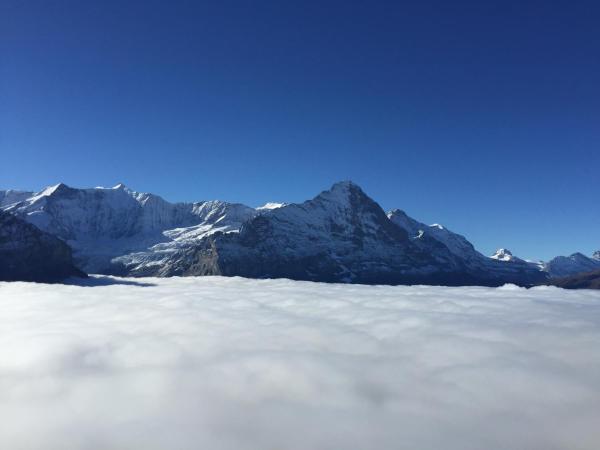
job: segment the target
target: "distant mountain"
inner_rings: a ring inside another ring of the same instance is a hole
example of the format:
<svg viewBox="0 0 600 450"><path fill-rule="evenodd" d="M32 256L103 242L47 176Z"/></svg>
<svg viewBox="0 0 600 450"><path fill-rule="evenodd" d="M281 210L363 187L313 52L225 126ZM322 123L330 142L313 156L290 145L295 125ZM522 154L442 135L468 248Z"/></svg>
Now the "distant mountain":
<svg viewBox="0 0 600 450"><path fill-rule="evenodd" d="M567 289L600 289L600 269L594 271L582 273L565 277L551 279L547 284L549 284Z"/></svg>
<svg viewBox="0 0 600 450"><path fill-rule="evenodd" d="M508 250L500 249L496 254L489 258L478 252L470 242L463 236L453 232L439 224L427 225L409 217L404 211L396 209L389 212L388 216L392 222L406 230L413 242L431 254L438 254L440 244L448 249L450 253L460 260L464 267L464 271L474 277L485 278L480 284L500 284L507 282L524 285L530 284L535 280L546 279L546 274L540 270L539 266L514 257Z"/></svg>
<svg viewBox="0 0 600 450"><path fill-rule="evenodd" d="M265 210L276 209L288 205L285 203L267 202L267 203L261 206L256 208L258 210Z"/></svg>
<svg viewBox="0 0 600 450"><path fill-rule="evenodd" d="M539 265L516 258L506 249L489 258L478 252L466 238L438 224L424 225L398 209L386 213L353 182L342 182L301 204L270 203L258 208L218 201L205 201L193 203L170 203L156 195L136 192L121 184L111 188L75 189L60 183L36 193L16 191L0 191L0 207L68 243L72 248L76 263L88 272L138 276L204 275L209 274L238 275L252 277L283 277L311 280L364 283L415 283L500 285L508 282L524 285L539 283L548 277Z"/></svg>
<svg viewBox="0 0 600 450"><path fill-rule="evenodd" d="M414 242L427 248L427 241L434 241L443 244L454 255L466 260L470 260L484 258L484 256L475 250L474 246L463 236L452 232L440 224L426 225L410 217L404 211L395 209L387 213L388 218L395 224L399 226L405 230Z"/></svg>
<svg viewBox="0 0 600 450"><path fill-rule="evenodd" d="M61 240L16 217L9 213L0 210L0 281L21 281L54 282L61 281L69 277L83 277L86 275L74 266L70 248Z"/></svg>
<svg viewBox="0 0 600 450"><path fill-rule="evenodd" d="M552 278L568 276L592 271L600 269L600 259L598 259L598 252L591 258L581 253L575 253L569 256L560 256L556 257L544 264L544 270L547 271Z"/></svg>
<svg viewBox="0 0 600 450"><path fill-rule="evenodd" d="M511 251L507 249L501 248L500 247L490 258L501 261L510 262L523 262L525 261L513 255Z"/></svg>

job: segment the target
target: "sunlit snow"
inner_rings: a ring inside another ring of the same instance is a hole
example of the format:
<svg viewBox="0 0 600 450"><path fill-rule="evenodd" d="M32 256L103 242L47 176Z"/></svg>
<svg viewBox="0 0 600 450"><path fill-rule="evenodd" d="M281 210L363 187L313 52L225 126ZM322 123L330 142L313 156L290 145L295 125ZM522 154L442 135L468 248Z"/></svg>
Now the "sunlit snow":
<svg viewBox="0 0 600 450"><path fill-rule="evenodd" d="M95 277L85 287L0 282L0 449L81 449L417 449L422 450L599 449L600 440L600 293L591 291L565 291L555 288L464 288L333 285L291 281L208 277L128 280Z"/></svg>

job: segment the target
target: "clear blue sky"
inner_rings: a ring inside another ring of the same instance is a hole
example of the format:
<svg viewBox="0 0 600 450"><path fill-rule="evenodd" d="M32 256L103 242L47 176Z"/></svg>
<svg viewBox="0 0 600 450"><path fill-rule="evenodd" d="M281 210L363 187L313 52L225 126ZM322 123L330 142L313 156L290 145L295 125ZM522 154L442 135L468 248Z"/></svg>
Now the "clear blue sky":
<svg viewBox="0 0 600 450"><path fill-rule="evenodd" d="M271 2L187 1L51 1L3 0L0 4L0 188L37 189L60 181L79 187L124 183L136 190L154 192L170 200L224 199L256 205L269 201L299 201L309 198L338 180L353 179L386 209L399 207L421 221L441 223L467 236L485 254L503 245L522 257L539 258L600 249L600 3L571 1L445 1L377 2L277 1Z"/></svg>

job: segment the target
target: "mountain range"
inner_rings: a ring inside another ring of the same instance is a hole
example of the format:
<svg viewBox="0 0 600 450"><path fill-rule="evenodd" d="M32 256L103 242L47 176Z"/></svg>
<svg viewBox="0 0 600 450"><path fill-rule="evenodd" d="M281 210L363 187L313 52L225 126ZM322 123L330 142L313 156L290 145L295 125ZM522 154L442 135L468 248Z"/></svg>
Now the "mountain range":
<svg viewBox="0 0 600 450"><path fill-rule="evenodd" d="M302 280L352 283L387 284L501 285L508 282L523 285L539 284L550 277L569 275L600 268L600 253L590 257L577 253L568 257L558 257L548 262L529 262L513 256L510 251L501 248L492 258L479 253L466 238L438 224L425 225L398 209L386 212L356 184L347 181L335 184L312 199L300 204L269 203L259 208L219 201L206 201L191 203L171 203L154 194L138 193L121 184L111 188L76 189L60 183L36 193L10 190L0 192L0 209L50 235L67 243L72 249L75 263L86 272L134 276L219 275L259 278L281 277Z"/></svg>

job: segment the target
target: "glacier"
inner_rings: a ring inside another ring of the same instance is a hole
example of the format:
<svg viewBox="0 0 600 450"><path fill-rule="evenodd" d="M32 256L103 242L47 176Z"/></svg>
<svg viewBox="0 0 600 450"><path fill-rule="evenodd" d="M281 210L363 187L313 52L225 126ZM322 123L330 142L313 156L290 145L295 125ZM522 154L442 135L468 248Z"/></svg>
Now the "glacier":
<svg viewBox="0 0 600 450"><path fill-rule="evenodd" d="M596 291L567 291L553 287L519 288L511 284L501 287L370 286L224 277L120 278L96 276L68 284L0 283L0 351L0 448L37 450L120 449L189 449L236 450L274 448L285 450L328 449L513 450L596 450L600 437L597 420L600 415L600 293Z"/></svg>
<svg viewBox="0 0 600 450"><path fill-rule="evenodd" d="M12 194L9 198L21 200L4 206L4 210L13 213L45 231L62 239L72 247L74 255L81 268L90 273L114 272L114 264L135 268L141 265L159 265L165 257L208 234L219 231L224 232L237 231L243 222L258 213L255 209L239 204L216 201L207 201L191 203L170 203L156 195L133 191L121 183L111 188L100 187L84 189L76 189L61 183L34 194Z"/></svg>

